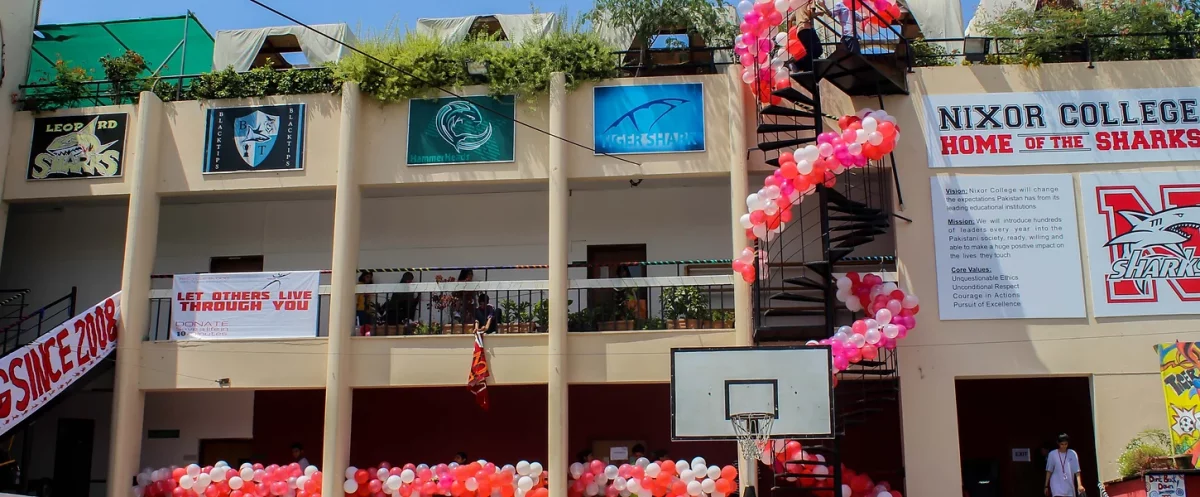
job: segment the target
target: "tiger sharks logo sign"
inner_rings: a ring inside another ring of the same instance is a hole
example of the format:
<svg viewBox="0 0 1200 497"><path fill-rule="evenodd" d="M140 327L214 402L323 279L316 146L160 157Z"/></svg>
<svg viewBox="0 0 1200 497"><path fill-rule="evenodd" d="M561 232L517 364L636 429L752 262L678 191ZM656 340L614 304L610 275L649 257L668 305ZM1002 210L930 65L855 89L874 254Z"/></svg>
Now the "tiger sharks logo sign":
<svg viewBox="0 0 1200 497"><path fill-rule="evenodd" d="M262 171L282 171L303 169L303 156L305 113L305 104L288 104L281 105L208 109L203 173L224 173Z"/></svg>
<svg viewBox="0 0 1200 497"><path fill-rule="evenodd" d="M1093 305L1097 317L1118 316L1195 314L1200 306L1200 171L1178 171L1162 173L1142 173L1130 172L1085 174L1080 177L1088 205L1085 215L1091 270Z"/></svg>
<svg viewBox="0 0 1200 497"><path fill-rule="evenodd" d="M597 154L627 154L698 152L705 150L705 126L703 85L699 83L595 87L594 92L594 143Z"/></svg>
<svg viewBox="0 0 1200 497"><path fill-rule="evenodd" d="M515 139L515 105L513 97L468 96L433 99L414 99L409 101L409 117L407 165L432 165L501 162L510 162L514 161Z"/></svg>
<svg viewBox="0 0 1200 497"><path fill-rule="evenodd" d="M106 114L99 115L35 118L32 138L31 153L26 176L27 180L117 177L122 175L122 162L127 120L127 114Z"/></svg>

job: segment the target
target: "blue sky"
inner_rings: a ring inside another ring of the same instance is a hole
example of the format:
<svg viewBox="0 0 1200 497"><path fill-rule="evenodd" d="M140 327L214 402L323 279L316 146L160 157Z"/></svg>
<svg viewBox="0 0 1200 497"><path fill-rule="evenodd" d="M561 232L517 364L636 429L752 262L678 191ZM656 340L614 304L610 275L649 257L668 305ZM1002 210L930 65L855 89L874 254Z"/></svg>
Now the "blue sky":
<svg viewBox="0 0 1200 497"><path fill-rule="evenodd" d="M591 7L592 0L285 0L267 0L266 3L306 23L323 23L346 22L357 32L383 29L394 23L411 27L419 17L455 17L474 14L527 13L534 7L541 11L558 12L564 5L572 15L585 11ZM284 20L246 0L43 0L40 23L46 24L179 15L191 9L210 32L225 29L249 28L287 24ZM979 0L963 0L964 15L968 20Z"/></svg>

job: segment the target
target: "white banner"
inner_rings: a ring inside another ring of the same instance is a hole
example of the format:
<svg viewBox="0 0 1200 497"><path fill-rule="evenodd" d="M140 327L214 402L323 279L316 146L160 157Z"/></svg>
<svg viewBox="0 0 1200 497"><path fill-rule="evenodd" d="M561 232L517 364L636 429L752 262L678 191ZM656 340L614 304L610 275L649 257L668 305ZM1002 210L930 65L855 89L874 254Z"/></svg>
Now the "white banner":
<svg viewBox="0 0 1200 497"><path fill-rule="evenodd" d="M319 272L315 271L248 273L223 273L176 275L173 280L172 297L171 340L284 338L313 337L317 332Z"/></svg>
<svg viewBox="0 0 1200 497"><path fill-rule="evenodd" d="M1033 93L944 94L925 96L924 122L930 167L1017 166L1035 165L1195 161L1200 148L1200 87L1175 88L1037 92Z"/></svg>
<svg viewBox="0 0 1200 497"><path fill-rule="evenodd" d="M1080 181L1084 204L1084 212L1094 314L1098 317L1200 314L1200 170L1166 172L1123 172L1080 174Z"/></svg>
<svg viewBox="0 0 1200 497"><path fill-rule="evenodd" d="M1186 497L1187 494L1186 489L1185 479L1183 474L1148 474L1144 476L1146 485L1147 497Z"/></svg>
<svg viewBox="0 0 1200 497"><path fill-rule="evenodd" d="M105 359L116 347L120 309L119 292L43 335L36 340L0 358L0 435L11 429L47 403Z"/></svg>
<svg viewBox="0 0 1200 497"><path fill-rule="evenodd" d="M942 320L1018 318L1086 318L1073 181L1070 175L1008 175L1004 176L940 175L931 178L931 182L938 289L939 315Z"/></svg>

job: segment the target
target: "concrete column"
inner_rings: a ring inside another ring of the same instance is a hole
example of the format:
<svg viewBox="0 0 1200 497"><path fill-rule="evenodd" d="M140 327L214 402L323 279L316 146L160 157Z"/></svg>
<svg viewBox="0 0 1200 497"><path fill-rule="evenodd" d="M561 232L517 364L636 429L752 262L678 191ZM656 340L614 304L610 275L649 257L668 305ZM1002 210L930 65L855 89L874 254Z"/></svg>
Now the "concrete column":
<svg viewBox="0 0 1200 497"><path fill-rule="evenodd" d="M348 380L350 338L355 317L356 277L359 253L361 220L360 215L362 196L355 154L358 119L357 115L361 99L358 84L351 82L344 84L342 94L340 128L338 144L338 164L333 241L331 286L324 432L321 470L326 476L322 483L322 495L342 495L343 475L348 464L352 409L351 405L352 393Z"/></svg>
<svg viewBox="0 0 1200 497"><path fill-rule="evenodd" d="M726 107L730 109L731 156L730 161L731 222L732 236L732 257L737 257L749 245L744 230L739 221L740 217L747 212L745 201L749 193L746 136L747 130L745 125L747 112L753 112L754 106L747 104L745 84L741 80L740 67L732 64L727 71L727 84L731 85L728 92L729 98ZM739 275L734 274L734 294L736 346L753 346L753 313L751 286L743 281Z"/></svg>
<svg viewBox="0 0 1200 497"><path fill-rule="evenodd" d="M139 387L141 342L148 331L150 278L156 251L160 204L157 188L157 171L160 130L164 111L162 102L154 93L143 91L140 96L134 128L129 135L134 141L128 149L133 161L124 165L130 188L124 258L121 285L119 332L115 353L116 361L107 494L111 496L129 495L132 479L139 471L145 393ZM82 302L85 307L94 303Z"/></svg>
<svg viewBox="0 0 1200 497"><path fill-rule="evenodd" d="M568 384L566 376L568 293L568 264L569 238L567 221L569 196L566 142L549 136L549 253L548 257L549 273L548 400L548 459L546 470L549 474L549 497L567 497L567 469L569 464L568 431ZM551 75L550 90L549 131L554 136L565 137L567 121L567 95L565 74L555 73Z"/></svg>

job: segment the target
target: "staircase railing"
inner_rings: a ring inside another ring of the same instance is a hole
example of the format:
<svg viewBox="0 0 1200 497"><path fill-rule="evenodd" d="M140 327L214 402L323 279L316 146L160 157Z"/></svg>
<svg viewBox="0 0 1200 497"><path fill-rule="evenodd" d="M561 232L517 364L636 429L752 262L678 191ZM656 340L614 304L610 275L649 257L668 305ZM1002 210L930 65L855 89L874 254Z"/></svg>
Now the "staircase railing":
<svg viewBox="0 0 1200 497"><path fill-rule="evenodd" d="M0 357L35 340L75 315L77 294L77 288L73 286L69 293L38 309L20 317L0 330Z"/></svg>
<svg viewBox="0 0 1200 497"><path fill-rule="evenodd" d="M0 327L5 327L24 316L24 311L27 306L26 301L26 297L30 291L29 289L0 289Z"/></svg>

